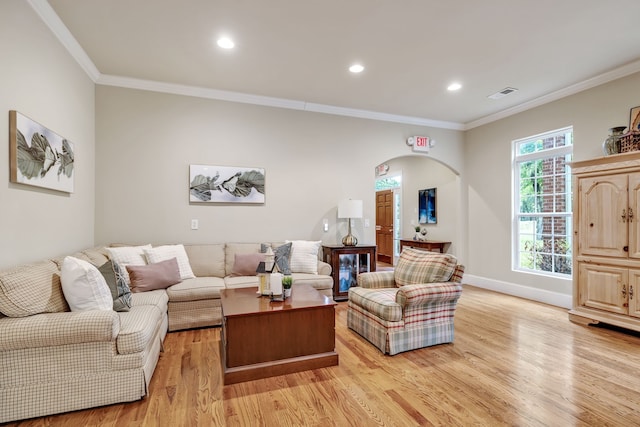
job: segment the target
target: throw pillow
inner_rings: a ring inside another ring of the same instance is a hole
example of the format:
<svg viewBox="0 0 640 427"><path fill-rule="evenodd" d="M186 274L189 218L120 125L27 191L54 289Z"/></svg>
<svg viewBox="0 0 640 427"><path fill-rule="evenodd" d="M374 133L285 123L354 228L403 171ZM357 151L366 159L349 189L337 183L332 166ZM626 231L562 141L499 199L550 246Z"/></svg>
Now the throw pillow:
<svg viewBox="0 0 640 427"><path fill-rule="evenodd" d="M287 275L291 274L290 263L290 259L292 244L293 243L289 242L279 246L275 247L271 244L267 243L261 243L261 253L266 253L268 247L271 247L274 253L275 258L274 259L277 269L281 274Z"/></svg>
<svg viewBox="0 0 640 427"><path fill-rule="evenodd" d="M53 262L48 260L30 264L24 264L0 271L0 312L4 315L10 317L25 317L41 313L64 312L70 310L63 293L60 281L59 267Z"/></svg>
<svg viewBox="0 0 640 427"><path fill-rule="evenodd" d="M256 271L259 263L265 261L265 255L262 253L253 253L249 254L235 254L234 259L234 264L233 269L231 275L232 277L245 276L256 276Z"/></svg>
<svg viewBox="0 0 640 427"><path fill-rule="evenodd" d="M64 258L61 269L61 284L63 292L71 311L106 310L113 310L113 300L108 286L104 278L98 269L90 263L86 261L68 256Z"/></svg>
<svg viewBox="0 0 640 427"><path fill-rule="evenodd" d="M444 254L425 251L409 248L405 248L402 253L394 270L394 277L395 281L398 286L426 283L439 283L449 281L454 271L457 264L457 259L453 256L449 254Z"/></svg>
<svg viewBox="0 0 640 427"><path fill-rule="evenodd" d="M155 247L148 249L144 248L144 252L147 259L148 263L155 263L173 258L176 258L179 266L181 280L196 278L192 270L187 254L183 245L181 244L175 245L167 245Z"/></svg>
<svg viewBox="0 0 640 427"><path fill-rule="evenodd" d="M151 249L151 244L140 246L133 246L111 247L105 248L109 254L111 260L119 264L128 285L130 284L130 280L128 272L125 267L128 265L146 265L147 263L146 258L144 253L144 249Z"/></svg>
<svg viewBox="0 0 640 427"><path fill-rule="evenodd" d="M131 282L131 291L135 293L148 291L158 289L165 289L174 284L181 282L178 263L176 258L171 259L148 265L128 265L126 266Z"/></svg>
<svg viewBox="0 0 640 427"><path fill-rule="evenodd" d="M317 268L318 264L318 252L322 241L310 241L296 240L294 241L286 241L292 243L290 263L290 268L292 273L303 273L318 274Z"/></svg>
<svg viewBox="0 0 640 427"><path fill-rule="evenodd" d="M98 269L103 276L110 290L113 301L113 310L119 312L129 311L132 305L132 300L130 287L127 284L119 264L111 261L108 261L101 265Z"/></svg>

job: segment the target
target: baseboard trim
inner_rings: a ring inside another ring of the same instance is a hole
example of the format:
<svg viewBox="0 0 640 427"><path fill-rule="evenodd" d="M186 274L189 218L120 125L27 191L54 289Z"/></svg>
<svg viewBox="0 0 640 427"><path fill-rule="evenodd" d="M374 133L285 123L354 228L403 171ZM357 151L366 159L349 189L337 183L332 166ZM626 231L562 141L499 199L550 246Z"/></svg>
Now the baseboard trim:
<svg viewBox="0 0 640 427"><path fill-rule="evenodd" d="M464 274L462 283L510 295L569 309L572 307L572 296L560 293L521 285L513 283L496 280L474 275Z"/></svg>

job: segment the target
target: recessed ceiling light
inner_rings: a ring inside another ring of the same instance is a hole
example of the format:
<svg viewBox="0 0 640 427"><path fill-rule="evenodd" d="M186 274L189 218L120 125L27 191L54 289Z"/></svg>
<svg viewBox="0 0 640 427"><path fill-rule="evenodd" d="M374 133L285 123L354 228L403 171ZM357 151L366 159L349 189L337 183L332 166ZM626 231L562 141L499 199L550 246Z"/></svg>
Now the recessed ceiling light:
<svg viewBox="0 0 640 427"><path fill-rule="evenodd" d="M360 64L354 64L349 67L349 71L353 73L359 73L363 71L365 67Z"/></svg>
<svg viewBox="0 0 640 427"><path fill-rule="evenodd" d="M229 38L227 37L223 37L217 40L217 45L222 48L225 49L232 49L235 45L233 41Z"/></svg>
<svg viewBox="0 0 640 427"><path fill-rule="evenodd" d="M454 82L455 83L451 83L447 88L447 90L452 91L456 91L460 89L461 89L462 85L460 83Z"/></svg>

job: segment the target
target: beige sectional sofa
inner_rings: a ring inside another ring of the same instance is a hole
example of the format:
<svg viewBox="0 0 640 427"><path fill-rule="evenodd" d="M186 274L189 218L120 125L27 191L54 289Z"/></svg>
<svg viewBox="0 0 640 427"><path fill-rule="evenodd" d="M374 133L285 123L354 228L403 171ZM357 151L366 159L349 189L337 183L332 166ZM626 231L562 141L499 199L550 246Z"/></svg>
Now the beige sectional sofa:
<svg viewBox="0 0 640 427"><path fill-rule="evenodd" d="M221 243L214 244L184 245L195 277L163 289L132 294L132 306L128 312L102 311L70 311L61 288L60 270L64 256L0 271L0 404L0 423L110 404L137 400L145 396L162 349L162 344L167 332L196 327L221 325L220 290L224 288L258 286L257 276L231 277L236 255L260 252L260 243ZM329 265L319 260L317 274L291 272L295 283L309 283L325 295L331 296L333 282ZM102 247L84 250L70 255L99 266L109 261L109 253Z"/></svg>

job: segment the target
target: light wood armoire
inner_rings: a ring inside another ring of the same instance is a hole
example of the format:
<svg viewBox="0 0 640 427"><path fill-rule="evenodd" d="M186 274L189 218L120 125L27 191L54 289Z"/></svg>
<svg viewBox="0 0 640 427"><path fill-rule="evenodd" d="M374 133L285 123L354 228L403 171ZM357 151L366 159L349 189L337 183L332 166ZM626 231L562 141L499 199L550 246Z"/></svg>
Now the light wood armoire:
<svg viewBox="0 0 640 427"><path fill-rule="evenodd" d="M572 163L574 203L573 208L574 219L573 262L573 307L568 314L571 320L578 323L589 324L601 322L640 331L640 152L632 152Z"/></svg>

